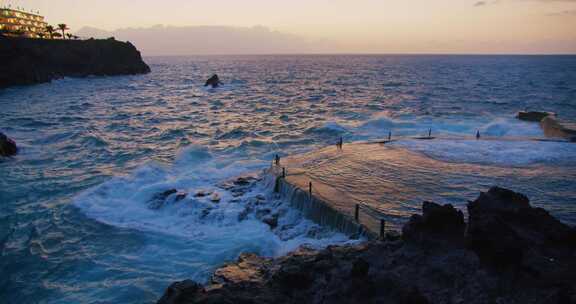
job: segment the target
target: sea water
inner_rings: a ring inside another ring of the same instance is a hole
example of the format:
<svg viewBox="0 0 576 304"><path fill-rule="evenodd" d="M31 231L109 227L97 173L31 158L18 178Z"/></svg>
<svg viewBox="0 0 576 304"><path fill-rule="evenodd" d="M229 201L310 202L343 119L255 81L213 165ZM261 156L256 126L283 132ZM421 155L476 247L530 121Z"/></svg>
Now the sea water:
<svg viewBox="0 0 576 304"><path fill-rule="evenodd" d="M269 256L279 256L302 245L315 247L352 242L347 236L318 226L273 197L262 182L238 199L218 185L245 173L255 175L269 165L275 154L290 155L333 144L342 136L346 142L382 139L393 133L396 148L434 159L435 164L468 164L480 168L449 189L430 181L454 178L454 172L436 165L434 172L402 177L415 187L424 183L447 202L464 201L492 184L512 185L531 197L534 205L547 207L567 224L576 225L576 187L572 179L575 168L576 145L564 142L540 142L544 135L537 124L515 120L515 112L525 109L551 111L568 120L576 118L576 56L383 56L231 56L161 57L145 58L153 70L147 75L113 77L68 78L41 85L0 90L0 130L17 140L21 154L0 162L0 303L153 303L171 282L188 278L205 282L215 268L247 251ZM274 231L253 216L240 220L246 202L260 194L284 211L281 221L285 231ZM192 194L201 191L216 191L222 200L217 205L208 199L195 199L156 210L147 204L158 193L172 188ZM203 88L202 83L213 73L218 73L225 85L216 89ZM418 209L417 197L406 203L406 192L386 200ZM410 137L426 135L430 128L438 140L418 141ZM538 170L558 175L538 183ZM414 163L404 171L396 167L396 174L414 172ZM491 140L474 140L477 131ZM508 169L532 174L503 174Z"/></svg>

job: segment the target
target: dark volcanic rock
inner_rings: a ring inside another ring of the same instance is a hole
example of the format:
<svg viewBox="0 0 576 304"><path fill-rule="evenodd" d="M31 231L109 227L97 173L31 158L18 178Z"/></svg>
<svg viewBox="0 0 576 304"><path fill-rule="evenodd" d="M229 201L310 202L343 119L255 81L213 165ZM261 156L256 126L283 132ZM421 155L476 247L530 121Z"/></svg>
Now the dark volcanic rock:
<svg viewBox="0 0 576 304"><path fill-rule="evenodd" d="M8 38L0 35L0 86L5 87L16 85L26 85L46 82L63 77L85 77L90 75L103 76L141 74L150 72L150 68L144 63L138 50L130 42L122 42L111 39L103 40L54 40L15 38Z"/></svg>
<svg viewBox="0 0 576 304"><path fill-rule="evenodd" d="M203 291L203 287L199 284L191 280L184 280L186 281L176 282L170 285L158 303L163 304L189 303L193 300L195 295L200 291Z"/></svg>
<svg viewBox="0 0 576 304"><path fill-rule="evenodd" d="M174 199L173 202L177 202L185 198L188 195L185 193L180 193L175 189L171 189L155 194L148 202L148 208L151 209L156 210L161 208L165 206L168 202L168 198L174 195Z"/></svg>
<svg viewBox="0 0 576 304"><path fill-rule="evenodd" d="M486 193L481 193L478 199L468 204L469 216L467 239L468 247L479 255L481 260L493 266L501 267L529 267L533 268L537 265L527 265L528 260L536 256L540 256L557 261L576 258L576 231L553 217L544 209L531 207L528 198L523 195L503 188L493 187Z"/></svg>
<svg viewBox="0 0 576 304"><path fill-rule="evenodd" d="M493 188L469 204L470 223L466 236L463 214L449 205L440 205L427 202L423 204L423 215L412 218L403 230L405 235L400 239L387 239L383 242L369 242L357 245L331 246L319 251L303 248L279 258L264 258L251 254L242 254L237 262L228 264L217 270L210 283L205 288L187 281L169 287L159 303L166 304L203 303L390 303L398 304L455 303L487 304L492 303L513 303L576 304L576 259L574 231L552 217L544 210L531 207L527 198L520 194L500 188ZM432 242L447 246L421 246Z"/></svg>
<svg viewBox="0 0 576 304"><path fill-rule="evenodd" d="M443 206L432 202L424 202L422 207L423 215L412 215L408 223L402 229L404 239L407 240L432 244L444 243L450 241L462 242L464 238L465 225L463 213L452 206L448 204Z"/></svg>
<svg viewBox="0 0 576 304"><path fill-rule="evenodd" d="M0 156L3 157L7 157L12 156L17 154L18 150L16 143L11 139L9 138L4 134L0 132Z"/></svg>

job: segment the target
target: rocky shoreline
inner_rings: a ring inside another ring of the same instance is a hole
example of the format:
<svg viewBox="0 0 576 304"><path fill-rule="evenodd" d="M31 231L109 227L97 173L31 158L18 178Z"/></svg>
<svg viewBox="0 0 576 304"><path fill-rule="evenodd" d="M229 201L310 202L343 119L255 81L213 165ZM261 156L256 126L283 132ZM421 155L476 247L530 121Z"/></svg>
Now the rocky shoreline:
<svg viewBox="0 0 576 304"><path fill-rule="evenodd" d="M130 43L117 41L113 39L99 40L92 39L86 40L54 40L15 38L9 38L0 35L0 72L0 88L18 85L28 85L48 82L64 77L84 77L92 75L101 76L142 74L150 72L149 66L142 60L140 52Z"/></svg>
<svg viewBox="0 0 576 304"><path fill-rule="evenodd" d="M468 204L468 220L464 220L464 214L450 205L441 205L430 202L423 203L422 215L413 215L404 226L401 234L388 234L384 240L346 246L331 246L322 250L303 248L279 258L264 258L250 253L242 254L236 262L225 265L216 270L207 286L190 280L173 283L158 302L162 304L201 303L555 303L576 303L576 229L560 222L543 209L532 207L526 196L503 188L494 187Z"/></svg>

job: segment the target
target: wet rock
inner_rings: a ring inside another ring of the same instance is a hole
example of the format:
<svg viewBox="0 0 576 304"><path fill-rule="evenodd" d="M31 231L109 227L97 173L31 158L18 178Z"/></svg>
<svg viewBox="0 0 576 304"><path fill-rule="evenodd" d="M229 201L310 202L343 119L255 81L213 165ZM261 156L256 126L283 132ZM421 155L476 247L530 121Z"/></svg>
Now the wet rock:
<svg viewBox="0 0 576 304"><path fill-rule="evenodd" d="M216 74L214 74L206 81L204 86L211 86L212 88L216 88L221 85L222 85L222 82L220 80L218 75Z"/></svg>
<svg viewBox="0 0 576 304"><path fill-rule="evenodd" d="M178 202L186 198L187 197L187 193L183 192L180 192L176 194L174 201L177 202Z"/></svg>
<svg viewBox="0 0 576 304"><path fill-rule="evenodd" d="M256 178L252 177L238 177L233 183L238 186L247 186L251 184L255 181L256 181Z"/></svg>
<svg viewBox="0 0 576 304"><path fill-rule="evenodd" d="M203 287L199 284L191 280L185 280L183 281L174 283L169 286L162 297L157 303L160 304L169 304L188 303L193 300L196 295L200 292L203 291Z"/></svg>
<svg viewBox="0 0 576 304"><path fill-rule="evenodd" d="M221 200L220 195L217 193L213 193L210 199L213 203L219 203Z"/></svg>
<svg viewBox="0 0 576 304"><path fill-rule="evenodd" d="M3 157L7 157L12 156L17 154L18 150L16 143L11 139L4 134L0 132L0 156Z"/></svg>
<svg viewBox="0 0 576 304"><path fill-rule="evenodd" d="M155 194L149 202L148 200L148 208L151 209L156 210L162 208L167 202L168 197L178 192L176 189L171 189Z"/></svg>
<svg viewBox="0 0 576 304"><path fill-rule="evenodd" d="M468 203L469 220L466 241L469 248L475 252L484 263L499 269L514 268L531 269L532 273L544 274L556 269L555 265L569 267L563 262L573 260L576 256L576 231L553 217L545 209L532 207L527 197L523 195L503 188L493 187L488 192L482 193L475 201ZM554 261L552 265L541 261Z"/></svg>
<svg viewBox="0 0 576 304"><path fill-rule="evenodd" d="M273 215L265 217L262 221L269 226L272 230L276 228L278 225L278 215L276 214Z"/></svg>
<svg viewBox="0 0 576 304"><path fill-rule="evenodd" d="M194 197L204 197L209 195L213 193L210 191L203 190L199 190L195 193Z"/></svg>
<svg viewBox="0 0 576 304"><path fill-rule="evenodd" d="M554 116L554 113L547 112L533 111L522 111L517 113L517 118L520 120L536 122L539 122L546 117L550 116L550 115Z"/></svg>
<svg viewBox="0 0 576 304"><path fill-rule="evenodd" d="M436 244L450 242L464 242L464 237L465 225L463 213L449 204L443 206L432 202L424 202L422 207L423 215L412 215L408 223L402 228L402 235L405 240L413 241L421 243Z"/></svg>
<svg viewBox="0 0 576 304"><path fill-rule="evenodd" d="M212 284L241 283L245 283L249 282L256 283L262 283L267 269L271 263L270 260L251 253L245 253L240 255L240 256L236 262L228 264L216 270L211 280Z"/></svg>

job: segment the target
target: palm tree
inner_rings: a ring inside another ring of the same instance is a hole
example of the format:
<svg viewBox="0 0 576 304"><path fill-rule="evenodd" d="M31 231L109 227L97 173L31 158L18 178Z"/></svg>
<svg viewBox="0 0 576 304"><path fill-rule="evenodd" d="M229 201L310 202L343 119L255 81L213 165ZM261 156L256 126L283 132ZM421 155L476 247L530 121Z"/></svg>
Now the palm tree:
<svg viewBox="0 0 576 304"><path fill-rule="evenodd" d="M57 38L62 38L62 35L60 33L56 32L55 31L52 35L53 39L54 37Z"/></svg>
<svg viewBox="0 0 576 304"><path fill-rule="evenodd" d="M66 33L66 36L69 40L73 38L73 35L70 33Z"/></svg>
<svg viewBox="0 0 576 304"><path fill-rule="evenodd" d="M37 33L37 35L40 39L44 39L45 35L45 33L44 32L41 32Z"/></svg>
<svg viewBox="0 0 576 304"><path fill-rule="evenodd" d="M50 39L53 39L54 37L55 28L53 26L49 25L47 26L46 27L46 31L50 37Z"/></svg>
<svg viewBox="0 0 576 304"><path fill-rule="evenodd" d="M69 29L66 24L58 24L58 28L62 31L62 36L64 39L65 35L65 31Z"/></svg>

